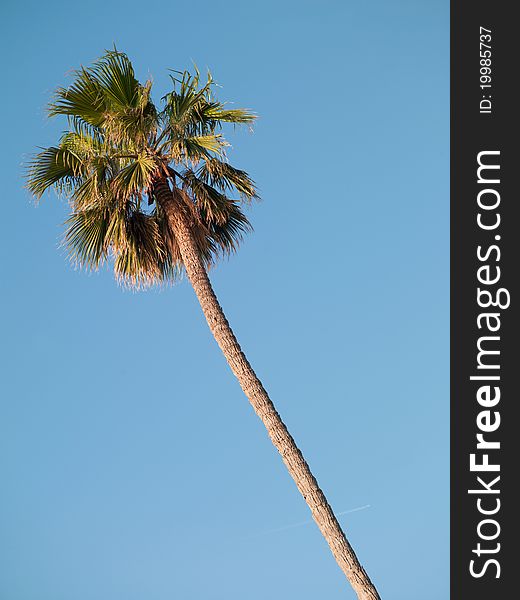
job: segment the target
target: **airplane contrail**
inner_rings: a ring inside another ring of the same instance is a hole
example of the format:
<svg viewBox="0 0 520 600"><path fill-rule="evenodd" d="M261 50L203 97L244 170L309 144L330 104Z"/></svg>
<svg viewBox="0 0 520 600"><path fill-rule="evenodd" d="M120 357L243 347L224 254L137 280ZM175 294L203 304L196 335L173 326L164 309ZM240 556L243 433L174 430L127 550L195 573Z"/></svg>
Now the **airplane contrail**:
<svg viewBox="0 0 520 600"><path fill-rule="evenodd" d="M314 522L311 518L307 520L303 521L278 528L271 529L247 537L249 539L270 534L284 531L303 526L310 524ZM365 505L343 511L336 513L336 516L339 516L356 512L370 508L369 504Z"/></svg>

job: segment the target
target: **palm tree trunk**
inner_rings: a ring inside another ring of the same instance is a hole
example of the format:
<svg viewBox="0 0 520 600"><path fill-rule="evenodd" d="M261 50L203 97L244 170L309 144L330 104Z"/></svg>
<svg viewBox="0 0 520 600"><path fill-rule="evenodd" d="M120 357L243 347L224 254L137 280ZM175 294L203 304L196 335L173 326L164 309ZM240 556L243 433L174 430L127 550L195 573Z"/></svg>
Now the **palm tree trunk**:
<svg viewBox="0 0 520 600"><path fill-rule="evenodd" d="M274 445L280 454L289 472L309 507L313 518L327 542L338 564L357 594L359 600L380 600L380 596L356 556L331 508L304 458L275 408L266 391L247 360L227 320L214 292L205 267L201 260L189 226L189 219L176 202L166 180L156 184L156 196L167 217L169 225L178 244L187 274L195 292L210 329L222 351L231 369L258 416L262 421Z"/></svg>

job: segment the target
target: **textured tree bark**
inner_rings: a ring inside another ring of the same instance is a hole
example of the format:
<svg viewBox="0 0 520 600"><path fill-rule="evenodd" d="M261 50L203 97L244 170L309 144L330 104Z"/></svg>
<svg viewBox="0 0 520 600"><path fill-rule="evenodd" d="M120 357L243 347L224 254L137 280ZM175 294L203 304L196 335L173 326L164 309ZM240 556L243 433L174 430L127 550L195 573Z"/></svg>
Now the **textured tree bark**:
<svg viewBox="0 0 520 600"><path fill-rule="evenodd" d="M272 442L280 454L289 472L309 507L313 518L328 544L338 564L355 591L359 600L380 600L379 594L358 559L309 467L275 408L266 391L247 360L227 320L214 292L206 270L200 258L190 230L188 216L177 206L167 181L157 183L155 189L157 200L167 216L170 227L178 244L187 274L196 294L210 329L240 385L254 409L266 428Z"/></svg>

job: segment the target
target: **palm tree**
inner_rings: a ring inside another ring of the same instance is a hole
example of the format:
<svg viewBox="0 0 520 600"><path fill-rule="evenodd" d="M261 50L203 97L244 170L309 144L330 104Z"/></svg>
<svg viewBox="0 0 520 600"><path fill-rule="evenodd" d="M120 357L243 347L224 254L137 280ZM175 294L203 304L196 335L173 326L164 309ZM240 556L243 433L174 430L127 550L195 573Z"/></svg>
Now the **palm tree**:
<svg viewBox="0 0 520 600"><path fill-rule="evenodd" d="M94 270L107 261L112 261L116 278L125 285L143 287L175 280L185 271L194 289L209 327L226 359L308 505L337 562L361 600L378 600L379 595L357 558L309 467L243 352L221 308L208 277L208 270L219 258L236 250L243 234L251 228L242 206L257 197L256 186L247 173L230 165L225 154L227 143L221 132L223 124L251 124L256 116L246 109L228 108L213 96L214 83L210 74L202 81L199 72L172 72L172 91L164 96L161 111L151 101L151 81L139 84L127 55L115 50L107 52L90 67L75 71L72 85L57 90L49 109L50 116L65 115L68 119L68 128L57 145L43 150L31 160L27 173L28 188L38 199L51 187L69 199L70 209L64 240L74 263Z"/></svg>

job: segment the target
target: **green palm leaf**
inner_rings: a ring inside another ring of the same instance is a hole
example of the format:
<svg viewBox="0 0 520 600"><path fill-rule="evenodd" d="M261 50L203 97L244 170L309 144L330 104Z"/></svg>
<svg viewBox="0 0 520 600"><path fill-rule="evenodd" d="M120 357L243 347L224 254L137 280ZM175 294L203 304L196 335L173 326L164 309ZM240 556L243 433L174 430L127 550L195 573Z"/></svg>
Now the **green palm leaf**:
<svg viewBox="0 0 520 600"><path fill-rule="evenodd" d="M226 162L213 158L209 158L202 163L197 174L204 182L217 187L224 191L232 191L234 188L244 200L250 200L258 197L255 185L253 181L245 171L234 168Z"/></svg>
<svg viewBox="0 0 520 600"><path fill-rule="evenodd" d="M73 152L66 148L53 147L49 147L36 155L30 162L27 169L27 174L28 188L37 198L41 198L47 189L53 186L57 186L58 191L70 191L79 180L84 171L84 165L79 157Z"/></svg>
<svg viewBox="0 0 520 600"><path fill-rule="evenodd" d="M236 109L226 109L223 104L216 103L207 106L204 110L204 116L211 121L239 124L250 124L254 122L257 117L247 109L238 108Z"/></svg>
<svg viewBox="0 0 520 600"><path fill-rule="evenodd" d="M105 100L109 108L134 108L138 107L140 98L139 93L141 86L136 78L132 64L125 54L115 50L113 51L107 51L104 56L95 63L91 69L91 73L101 89Z"/></svg>
<svg viewBox="0 0 520 600"><path fill-rule="evenodd" d="M67 88L58 88L55 95L55 101L49 105L49 116L65 115L74 119L82 121L97 128L103 124L107 107L106 99L101 86L91 71L84 68L82 68L74 72L75 78L74 84Z"/></svg>
<svg viewBox="0 0 520 600"><path fill-rule="evenodd" d="M107 235L111 216L109 210L96 207L81 211L75 212L70 216L66 222L67 227L64 240L65 246L69 249L70 257L75 264L92 269L97 269L99 266L107 257L108 248L110 241Z"/></svg>
<svg viewBox="0 0 520 600"><path fill-rule="evenodd" d="M136 160L133 160L121 168L113 180L113 187L117 196L124 199L141 194L142 192L150 187L152 179L152 175L157 171L158 166L156 161L153 156L138 156Z"/></svg>

